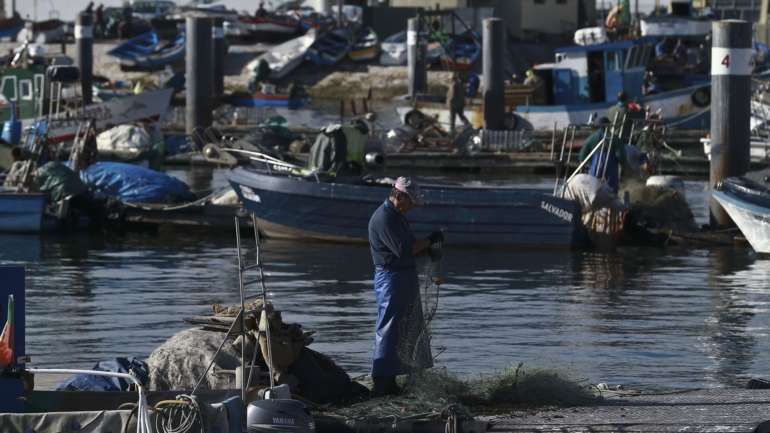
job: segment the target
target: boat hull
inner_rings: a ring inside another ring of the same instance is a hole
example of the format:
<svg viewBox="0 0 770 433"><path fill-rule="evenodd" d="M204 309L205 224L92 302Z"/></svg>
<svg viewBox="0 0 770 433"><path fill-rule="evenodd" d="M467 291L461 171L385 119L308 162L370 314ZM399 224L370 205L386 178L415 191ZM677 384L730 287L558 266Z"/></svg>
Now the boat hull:
<svg viewBox="0 0 770 433"><path fill-rule="evenodd" d="M11 233L38 233L42 231L43 217L46 201L44 194L30 193L22 193L0 192L0 232Z"/></svg>
<svg viewBox="0 0 770 433"><path fill-rule="evenodd" d="M173 90L169 88L111 99L107 101L86 106L82 113L64 112L51 117L49 121L48 142L55 143L73 139L83 117L93 119L97 130L103 130L110 126L125 124L142 120L149 121L159 121L164 117L168 109ZM26 128L34 124L35 119L22 119L22 127Z"/></svg>
<svg viewBox="0 0 770 433"><path fill-rule="evenodd" d="M507 188L475 188L424 185L425 206L413 210L408 216L412 228L419 239L438 229L445 230L448 244L508 245L568 248L584 244L585 238L580 222L580 211L577 202L557 198L543 191ZM238 167L228 173L228 179L247 210L255 214L262 230L270 237L301 238L339 242L367 242L369 217L387 197L391 186L317 182L296 178L263 174Z"/></svg>
<svg viewBox="0 0 770 433"><path fill-rule="evenodd" d="M642 99L642 103L650 108L652 112L660 111L662 118L666 123L673 124L680 128L692 128L703 129L708 127L710 120L709 105L700 106L695 102L697 98L693 96L698 92L709 91L709 85L696 85L685 88L648 96ZM587 104L540 106L520 106L516 108L515 113L527 122L533 130L551 130L555 124L562 126L573 124L587 124L592 115L597 113L601 118L614 103L592 103Z"/></svg>
<svg viewBox="0 0 770 433"><path fill-rule="evenodd" d="M743 199L737 195L721 191L716 190L712 192L712 196L724 209L741 231L754 250L759 253L770 254L770 208L762 207Z"/></svg>

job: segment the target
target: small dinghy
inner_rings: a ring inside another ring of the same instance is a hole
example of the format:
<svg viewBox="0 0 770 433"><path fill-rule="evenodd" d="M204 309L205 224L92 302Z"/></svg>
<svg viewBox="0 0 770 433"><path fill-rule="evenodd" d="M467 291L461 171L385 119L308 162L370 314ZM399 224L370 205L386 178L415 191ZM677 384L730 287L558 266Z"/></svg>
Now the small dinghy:
<svg viewBox="0 0 770 433"><path fill-rule="evenodd" d="M324 66L336 65L350 50L352 46L352 34L350 29L346 28L338 28L334 30L321 35L311 47L308 51L307 56L309 60L317 65Z"/></svg>
<svg viewBox="0 0 770 433"><path fill-rule="evenodd" d="M354 61L367 61L378 58L380 48L379 39L375 31L371 27L367 27L360 30L357 35L355 43L348 54L349 58Z"/></svg>

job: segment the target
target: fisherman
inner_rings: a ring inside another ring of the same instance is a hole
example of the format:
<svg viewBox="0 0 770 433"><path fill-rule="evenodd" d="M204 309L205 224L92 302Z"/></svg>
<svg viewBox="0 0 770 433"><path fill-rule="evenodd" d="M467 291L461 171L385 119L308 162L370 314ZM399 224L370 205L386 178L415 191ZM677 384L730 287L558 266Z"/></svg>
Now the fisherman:
<svg viewBox="0 0 770 433"><path fill-rule="evenodd" d="M378 309L375 333L375 343L372 369L373 395L397 394L399 390L394 379L400 374L408 374L418 370L432 367L432 358L427 338L422 338L424 323L419 291L415 259L416 255L429 252L431 244L443 242L443 232L435 231L425 240L416 240L405 216L411 209L422 204L420 189L415 181L407 177L399 177L385 202L372 214L368 227L370 250L375 268L374 277L374 287Z"/></svg>
<svg viewBox="0 0 770 433"><path fill-rule="evenodd" d="M523 83L526 86L532 87L534 90L532 95L532 99L531 103L535 105L544 104L546 101L545 86L542 78L535 73L534 69L531 68L526 71L525 75L525 79Z"/></svg>
<svg viewBox="0 0 770 433"><path fill-rule="evenodd" d="M104 9L104 5L100 3L97 7L95 11L94 18L94 26L95 32L98 37L103 38L105 33Z"/></svg>
<svg viewBox="0 0 770 433"><path fill-rule="evenodd" d="M450 133L453 138L455 135L455 120L458 116L465 126L471 124L464 114L465 102L465 91L463 81L459 74L456 71L453 75L452 82L448 89L446 97L446 105L450 112Z"/></svg>
<svg viewBox="0 0 770 433"><path fill-rule="evenodd" d="M93 13L94 3L93 1L90 1L84 11L85 13L90 15Z"/></svg>
<svg viewBox="0 0 770 433"><path fill-rule="evenodd" d="M256 16L259 17L263 17L267 16L267 12L264 6L264 2L260 1L262 2L259 2L258 8L256 12Z"/></svg>
<svg viewBox="0 0 770 433"><path fill-rule="evenodd" d="M605 23L606 30L611 39L615 39L621 37L627 32L629 22L626 22L626 15L623 4L619 1L617 5L610 10L606 18Z"/></svg>
<svg viewBox="0 0 770 433"><path fill-rule="evenodd" d="M617 193L619 189L619 163L626 160L625 143L616 134L614 137L609 118L604 117L599 120L596 130L583 142L579 155L579 162L585 161L597 145L604 139L604 143L600 149L593 153L590 167L588 173L593 176L599 179L606 179L608 185L613 191ZM609 144L609 155L607 150Z"/></svg>

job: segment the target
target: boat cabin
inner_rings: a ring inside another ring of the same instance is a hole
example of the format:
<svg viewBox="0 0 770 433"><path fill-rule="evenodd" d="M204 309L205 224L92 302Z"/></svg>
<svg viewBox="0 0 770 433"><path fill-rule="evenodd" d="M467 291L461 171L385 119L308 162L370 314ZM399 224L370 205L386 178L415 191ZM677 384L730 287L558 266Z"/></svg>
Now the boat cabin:
<svg viewBox="0 0 770 433"><path fill-rule="evenodd" d="M586 103L616 102L618 93L623 90L629 98L641 97L646 69L654 52L655 38L641 38L634 40L622 41L591 45L565 47L556 50L554 63L545 68L539 67L536 72L546 82L548 104L567 105Z"/></svg>
<svg viewBox="0 0 770 433"><path fill-rule="evenodd" d="M10 110L11 102L15 104L17 108L18 118L32 118L40 115L43 103L43 96L45 93L45 66L31 66L23 68L7 68L2 71L2 77L0 80L0 121L5 121L10 119Z"/></svg>

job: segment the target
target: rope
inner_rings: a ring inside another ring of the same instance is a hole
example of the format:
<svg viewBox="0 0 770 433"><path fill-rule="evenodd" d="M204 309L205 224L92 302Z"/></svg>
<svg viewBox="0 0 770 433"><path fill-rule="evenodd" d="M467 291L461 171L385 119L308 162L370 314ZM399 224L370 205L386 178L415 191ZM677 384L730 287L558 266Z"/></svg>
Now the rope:
<svg viewBox="0 0 770 433"><path fill-rule="evenodd" d="M222 188L194 201L177 205L172 205L157 207L150 206L125 202L121 202L124 206L132 208L150 211L169 211L183 209L203 205L211 199L227 189L228 188Z"/></svg>
<svg viewBox="0 0 770 433"><path fill-rule="evenodd" d="M186 395L178 395L175 400L165 400L157 403L155 406L157 413L155 419L155 433L191 433L197 421L201 433L205 433L203 418L198 403L194 397Z"/></svg>

